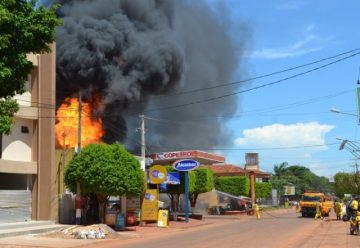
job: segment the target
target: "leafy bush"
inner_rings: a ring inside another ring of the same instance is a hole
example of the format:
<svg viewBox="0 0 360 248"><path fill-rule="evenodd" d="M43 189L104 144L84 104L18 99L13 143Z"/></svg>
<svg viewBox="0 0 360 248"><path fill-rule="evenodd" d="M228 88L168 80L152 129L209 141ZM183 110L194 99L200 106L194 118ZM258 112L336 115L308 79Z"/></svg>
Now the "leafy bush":
<svg viewBox="0 0 360 248"><path fill-rule="evenodd" d="M134 156L127 152L123 146L117 143L111 145L105 144L91 144L82 149L81 153L74 156L65 171L65 182L72 192L75 192L76 188L76 182L80 183L82 195L92 192L102 196L119 195L139 195L144 192L144 172L141 170L139 161Z"/></svg>
<svg viewBox="0 0 360 248"><path fill-rule="evenodd" d="M242 195L247 196L249 196L250 188L250 180L248 177L242 176L235 176L231 177L215 177L215 188L216 190L228 193L232 195L238 196Z"/></svg>
<svg viewBox="0 0 360 248"><path fill-rule="evenodd" d="M272 192L272 184L268 182L256 182L255 185L255 197L258 198L265 198L269 196L271 196Z"/></svg>

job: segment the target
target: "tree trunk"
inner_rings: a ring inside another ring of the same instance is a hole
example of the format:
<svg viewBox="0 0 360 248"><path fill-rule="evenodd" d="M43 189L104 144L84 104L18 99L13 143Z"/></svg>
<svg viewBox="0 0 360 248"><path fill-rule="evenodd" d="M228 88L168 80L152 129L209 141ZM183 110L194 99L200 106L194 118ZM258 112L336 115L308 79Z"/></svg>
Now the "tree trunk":
<svg viewBox="0 0 360 248"><path fill-rule="evenodd" d="M98 200L99 204L99 219L100 223L104 223L105 221L105 217L107 210L107 196L97 195Z"/></svg>
<svg viewBox="0 0 360 248"><path fill-rule="evenodd" d="M193 193L194 194L190 194L189 201L190 199L190 204L191 208L194 208L196 206L196 202L199 194Z"/></svg>

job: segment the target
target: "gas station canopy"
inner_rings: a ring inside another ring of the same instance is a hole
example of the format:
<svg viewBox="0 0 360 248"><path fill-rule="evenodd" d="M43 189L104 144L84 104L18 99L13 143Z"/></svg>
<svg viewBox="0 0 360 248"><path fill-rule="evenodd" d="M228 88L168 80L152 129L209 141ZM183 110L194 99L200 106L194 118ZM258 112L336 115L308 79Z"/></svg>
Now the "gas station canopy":
<svg viewBox="0 0 360 248"><path fill-rule="evenodd" d="M153 161L153 164L171 164L177 160L184 159L192 159L196 160L200 162L200 164L205 164L207 165L217 163L224 163L226 159L222 156L202 151L196 150L189 150L187 151L180 151L166 152L151 154L150 156Z"/></svg>

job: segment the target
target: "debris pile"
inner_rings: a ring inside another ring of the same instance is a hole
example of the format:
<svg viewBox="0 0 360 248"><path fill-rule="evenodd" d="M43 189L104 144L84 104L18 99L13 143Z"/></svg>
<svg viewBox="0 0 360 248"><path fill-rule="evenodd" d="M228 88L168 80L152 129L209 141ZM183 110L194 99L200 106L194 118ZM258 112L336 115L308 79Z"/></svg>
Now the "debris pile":
<svg viewBox="0 0 360 248"><path fill-rule="evenodd" d="M70 239L115 239L120 237L120 235L115 231L108 226L104 224L93 224L95 225L81 226L75 225L62 230L49 233L45 236L52 237Z"/></svg>

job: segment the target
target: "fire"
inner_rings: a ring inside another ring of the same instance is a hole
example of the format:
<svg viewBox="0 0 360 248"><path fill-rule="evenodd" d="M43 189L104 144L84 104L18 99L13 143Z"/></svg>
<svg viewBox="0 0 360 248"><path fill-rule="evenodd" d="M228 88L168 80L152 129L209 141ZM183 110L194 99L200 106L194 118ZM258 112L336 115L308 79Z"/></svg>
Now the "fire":
<svg viewBox="0 0 360 248"><path fill-rule="evenodd" d="M66 98L56 112L56 120L57 122L55 126L56 139L56 143L57 147L64 148L73 148L78 146L78 112L79 102L77 98ZM92 116L99 105L100 101L100 97L96 97L90 103L86 101L82 102L81 125L81 147L85 146L92 143L100 143L104 133L102 126L102 119L99 117L94 117Z"/></svg>

